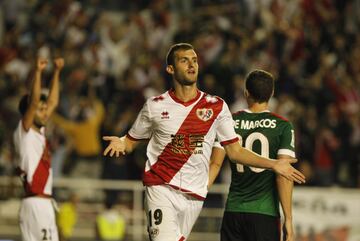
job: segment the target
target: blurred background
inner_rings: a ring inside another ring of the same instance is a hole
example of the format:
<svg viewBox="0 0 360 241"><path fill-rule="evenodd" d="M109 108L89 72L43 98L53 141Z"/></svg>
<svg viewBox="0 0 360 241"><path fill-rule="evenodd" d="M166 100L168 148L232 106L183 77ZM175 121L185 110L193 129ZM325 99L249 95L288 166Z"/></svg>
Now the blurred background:
<svg viewBox="0 0 360 241"><path fill-rule="evenodd" d="M339 241L343 240L360 241L360 0L195 0L134 0L130 1L92 0L82 1L0 0L0 160L0 240L19 240L17 213L22 192L20 183L14 175L16 159L12 142L12 134L20 118L17 108L20 97L27 92L32 76L32 71L37 55L50 59L60 56L65 58L65 66L61 75L61 89L60 104L47 129L53 155L53 169L55 180L54 194L64 214L63 228L72 231L64 236L63 240L95 240L97 217L110 208L124 219L124 240L146 240L145 222L142 207L142 186L140 182L145 160L145 144L130 155L119 158L105 158L101 155L104 145L101 135L122 135L127 132L146 98L162 93L171 87L171 80L165 71L165 53L174 42L188 42L194 45L199 58L199 89L223 97L233 112L247 107L243 92L243 79L249 71L260 68L271 72L276 78L276 92L271 104L271 110L291 120L296 130L297 167L307 176L307 184L294 187L294 216L297 239L302 241L323 240ZM190 240L218 240L218 233L224 202L230 177L228 167L225 163L215 186L211 191ZM50 63L43 76L43 86L47 87L54 68Z"/></svg>

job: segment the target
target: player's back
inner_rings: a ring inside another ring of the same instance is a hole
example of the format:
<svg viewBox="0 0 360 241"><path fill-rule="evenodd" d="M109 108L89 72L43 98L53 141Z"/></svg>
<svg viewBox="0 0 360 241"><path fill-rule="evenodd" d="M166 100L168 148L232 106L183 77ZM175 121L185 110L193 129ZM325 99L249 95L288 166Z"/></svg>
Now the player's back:
<svg viewBox="0 0 360 241"><path fill-rule="evenodd" d="M239 136L242 146L255 152L265 157L276 159L279 154L294 156L294 144L293 129L291 123L285 119L268 111L257 113L253 113L247 110L236 113L232 115L235 122L235 130ZM227 211L245 212L266 214L274 216L279 216L278 197L275 180L275 173L270 170L245 166L230 162L232 173L232 179L228 198L226 206Z"/></svg>

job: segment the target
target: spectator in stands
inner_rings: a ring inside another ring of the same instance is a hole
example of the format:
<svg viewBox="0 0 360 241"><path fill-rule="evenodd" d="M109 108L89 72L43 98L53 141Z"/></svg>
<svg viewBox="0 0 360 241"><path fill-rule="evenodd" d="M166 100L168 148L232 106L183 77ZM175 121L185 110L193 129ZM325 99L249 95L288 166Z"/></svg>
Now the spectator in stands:
<svg viewBox="0 0 360 241"><path fill-rule="evenodd" d="M109 199L106 199L104 204L105 206L105 210L98 214L96 218L96 234L97 240L102 241L119 241L124 240L126 231L126 224L125 219L119 212L114 205L113 201Z"/></svg>
<svg viewBox="0 0 360 241"><path fill-rule="evenodd" d="M72 154L68 161L65 171L67 173L68 171L71 176L94 178L99 178L101 173L101 155L100 157L101 147L100 130L102 122L104 118L105 111L102 102L93 94L81 96L79 103L79 112L75 121L69 120L57 114L54 115L53 120L54 123L65 130L69 141L74 144Z"/></svg>
<svg viewBox="0 0 360 241"><path fill-rule="evenodd" d="M358 112L360 88L358 81L360 74L359 60L360 52L359 1L323 1L319 2L306 0L296 1L228 1L180 1L176 3L164 1L152 1L126 3L122 1L72 1L50 2L38 1L0 1L0 94L4 100L0 103L0 125L2 130L1 139L8 140L16 126L18 115L16 109L16 100L25 92L24 85L27 81L32 60L40 53L51 58L60 51L66 60L67 64L64 70L64 86L73 86L72 74L80 68L93 79L99 92L99 98L104 104L107 111L113 109L113 105L128 106L129 98L122 97L124 93L128 93L127 74L133 66L137 66L136 74L131 78L134 83L149 83L154 77L165 86L170 82L163 69L162 58L171 42L177 39L190 40L199 50L200 76L213 75L218 90L225 88L226 96L222 96L229 105L240 102L237 88L232 88L236 75L247 72L251 69L260 68L275 74L277 80L275 98L285 94L292 96L294 103L293 108L315 109L316 116L314 126L319 125L318 121L325 118L325 108L335 102L340 115L350 119ZM78 104L74 99L80 95L81 90L73 88L62 92L62 106L66 112ZM12 152L1 157L0 165L3 173L8 174L14 164L6 160L12 156L13 150L3 143L0 153ZM306 158L310 167L314 169L315 159L307 154L314 152L314 145L308 145ZM314 143L321 130L316 128L306 137L310 143ZM116 126L116 121L127 113L118 112L116 118L106 117L109 126ZM360 174L352 173L342 185L346 183L357 183ZM142 86L138 91L137 97L148 96L147 86ZM301 124L303 117L298 115L292 123ZM303 160L301 147L299 148L299 159ZM182 16L186 16L186 21L177 22ZM65 117L74 120L67 113L61 112ZM296 128L302 137L302 128ZM48 76L48 68L43 75ZM358 156L357 148L353 156ZM189 8L191 15L185 13ZM68 139L64 145L70 144ZM334 185L332 181L326 185Z"/></svg>
<svg viewBox="0 0 360 241"><path fill-rule="evenodd" d="M74 228L77 222L78 217L77 212L77 208L79 200L79 199L78 195L74 192L73 191L70 195L69 200L63 203L60 207L57 217L57 225L58 225L60 241L66 241L70 240L73 235Z"/></svg>

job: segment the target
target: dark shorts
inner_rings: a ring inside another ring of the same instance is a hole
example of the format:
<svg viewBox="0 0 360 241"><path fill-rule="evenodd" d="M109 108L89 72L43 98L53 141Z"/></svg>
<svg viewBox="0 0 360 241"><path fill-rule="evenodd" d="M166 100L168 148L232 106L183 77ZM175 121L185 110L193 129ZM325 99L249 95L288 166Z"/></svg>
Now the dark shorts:
<svg viewBox="0 0 360 241"><path fill-rule="evenodd" d="M280 241L280 218L268 215L259 214L251 213L229 212L225 212L223 217L221 231L221 241Z"/></svg>

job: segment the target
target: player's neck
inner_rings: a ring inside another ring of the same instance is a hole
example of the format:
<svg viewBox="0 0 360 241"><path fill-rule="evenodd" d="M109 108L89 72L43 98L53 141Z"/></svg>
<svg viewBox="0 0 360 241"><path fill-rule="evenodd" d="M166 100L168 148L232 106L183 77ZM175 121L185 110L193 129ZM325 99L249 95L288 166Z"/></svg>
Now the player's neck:
<svg viewBox="0 0 360 241"><path fill-rule="evenodd" d="M249 110L254 113L257 113L262 112L266 110L268 110L268 103L266 102L262 103L253 103L249 104Z"/></svg>
<svg viewBox="0 0 360 241"><path fill-rule="evenodd" d="M39 133L41 133L40 128L42 127L40 127L35 124L33 124L31 128L35 131Z"/></svg>
<svg viewBox="0 0 360 241"><path fill-rule="evenodd" d="M198 90L195 84L190 86L178 85L175 84L174 89L174 93L176 97L177 98L182 101L185 102L195 99L198 93Z"/></svg>

